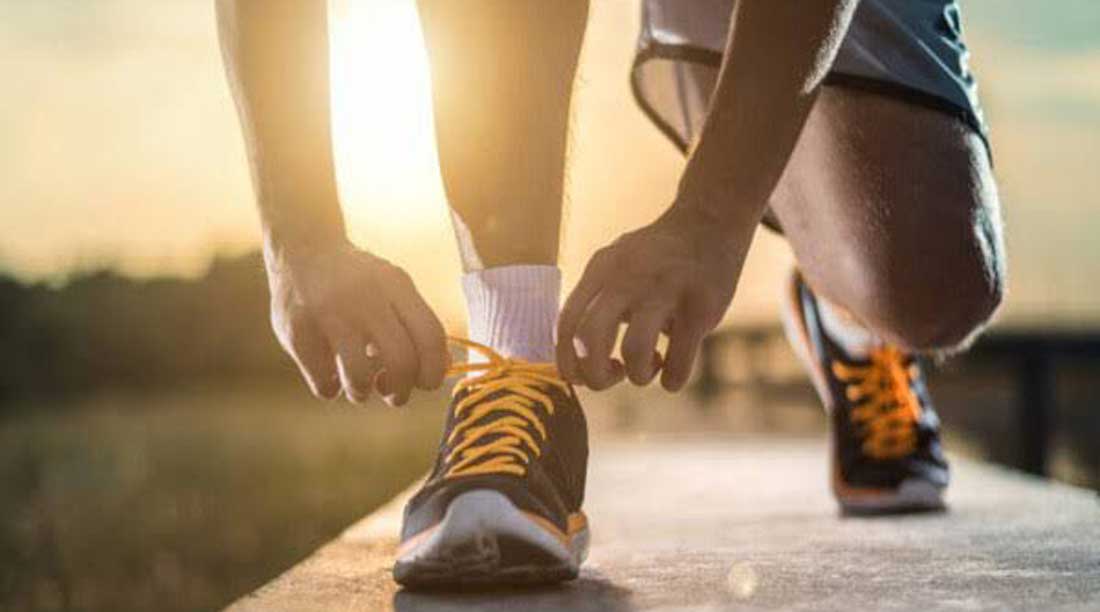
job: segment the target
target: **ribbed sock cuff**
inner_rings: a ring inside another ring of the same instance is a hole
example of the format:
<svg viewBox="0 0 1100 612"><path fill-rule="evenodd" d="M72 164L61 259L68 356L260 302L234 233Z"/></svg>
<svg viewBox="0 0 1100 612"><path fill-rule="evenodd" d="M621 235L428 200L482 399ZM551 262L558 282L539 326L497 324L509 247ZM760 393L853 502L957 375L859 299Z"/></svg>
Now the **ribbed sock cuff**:
<svg viewBox="0 0 1100 612"><path fill-rule="evenodd" d="M502 355L537 362L553 362L555 355L553 337L559 310L559 299L561 284L561 273L557 267L545 265L516 265L491 268L465 274L462 279L468 314L468 335L471 340L488 346ZM476 354L470 353L471 360L478 360Z"/></svg>

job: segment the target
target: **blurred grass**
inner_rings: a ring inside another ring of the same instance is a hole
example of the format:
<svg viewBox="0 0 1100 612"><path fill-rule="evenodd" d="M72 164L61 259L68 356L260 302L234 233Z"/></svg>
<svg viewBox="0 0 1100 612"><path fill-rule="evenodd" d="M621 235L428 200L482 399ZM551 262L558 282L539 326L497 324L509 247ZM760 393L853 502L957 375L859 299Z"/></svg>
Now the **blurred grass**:
<svg viewBox="0 0 1100 612"><path fill-rule="evenodd" d="M398 411L375 403L366 408L315 402L296 386L280 385L180 389L157 392L106 392L47 405L31 401L5 410L0 430L0 610L190 610L215 608L262 584L400 490L429 466L442 418L441 397L421 394L409 408Z"/></svg>

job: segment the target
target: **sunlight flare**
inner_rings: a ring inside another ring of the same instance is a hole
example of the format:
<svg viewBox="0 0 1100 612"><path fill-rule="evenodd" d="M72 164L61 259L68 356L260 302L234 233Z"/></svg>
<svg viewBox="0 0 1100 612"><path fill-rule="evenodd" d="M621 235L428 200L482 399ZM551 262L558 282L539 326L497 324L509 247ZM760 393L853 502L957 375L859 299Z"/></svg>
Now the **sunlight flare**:
<svg viewBox="0 0 1100 612"><path fill-rule="evenodd" d="M397 230L406 237L414 228L443 223L445 210L433 132L429 68L414 1L359 2L352 0L331 0L331 10L334 144L337 160L337 174L352 239L375 239L377 232Z"/></svg>

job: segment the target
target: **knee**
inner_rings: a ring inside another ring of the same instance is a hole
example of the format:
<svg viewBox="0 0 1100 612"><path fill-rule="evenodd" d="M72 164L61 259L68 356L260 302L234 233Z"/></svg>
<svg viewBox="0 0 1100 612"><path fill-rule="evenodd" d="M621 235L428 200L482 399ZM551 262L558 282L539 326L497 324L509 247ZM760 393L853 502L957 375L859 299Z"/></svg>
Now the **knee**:
<svg viewBox="0 0 1100 612"><path fill-rule="evenodd" d="M934 257L907 266L904 272L896 270L874 280L874 288L869 291L873 306L873 326L884 339L912 351L926 352L964 350L993 317L1003 301L1005 289L1005 275L1003 261L995 255L984 254L941 261Z"/></svg>
<svg viewBox="0 0 1100 612"><path fill-rule="evenodd" d="M911 308L904 304L895 304L893 312L889 313L889 321L886 335L899 345L911 351L928 352L965 350L991 320L999 308L1003 298L1003 283L998 279L983 279L957 284L954 290L942 295L942 300L937 305L926 305L922 308Z"/></svg>

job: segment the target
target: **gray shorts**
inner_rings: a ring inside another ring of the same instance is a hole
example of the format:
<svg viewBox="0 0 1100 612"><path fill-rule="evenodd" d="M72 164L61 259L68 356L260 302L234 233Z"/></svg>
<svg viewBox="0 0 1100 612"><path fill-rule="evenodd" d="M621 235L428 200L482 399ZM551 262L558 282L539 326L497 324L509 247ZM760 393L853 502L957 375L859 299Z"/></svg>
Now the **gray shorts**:
<svg viewBox="0 0 1100 612"><path fill-rule="evenodd" d="M862 0L825 84L855 87L897 97L956 116L986 140L987 128L979 103L975 81L968 65L968 50L963 40L958 3L954 0ZM687 151L702 124L721 61L735 0L642 0L642 28L631 80L637 102L658 127L682 150Z"/></svg>

